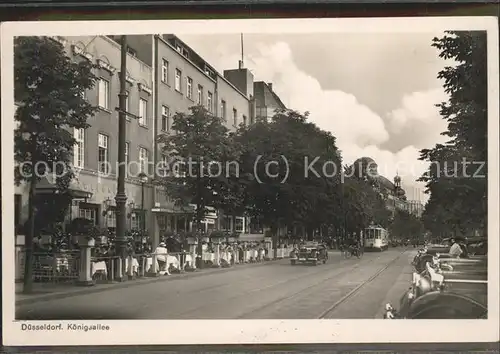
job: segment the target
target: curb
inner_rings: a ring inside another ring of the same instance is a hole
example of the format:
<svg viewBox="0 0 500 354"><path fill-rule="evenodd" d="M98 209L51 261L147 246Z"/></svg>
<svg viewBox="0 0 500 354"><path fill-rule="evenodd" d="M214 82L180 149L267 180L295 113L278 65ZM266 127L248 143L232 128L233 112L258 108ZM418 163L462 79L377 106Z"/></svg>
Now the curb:
<svg viewBox="0 0 500 354"><path fill-rule="evenodd" d="M145 277L120 283L102 284L77 289L73 289L69 291L56 292L14 301L16 306L16 307L28 304L53 300L62 299L70 297L103 292L110 290L126 288L163 281L174 281L187 278L199 277L204 275L225 273L244 268L240 265L234 265L229 268L208 268L204 270L179 274L173 274L170 276L162 276L150 278ZM275 259L257 263L243 264L246 266L251 266L256 267L269 265L284 259Z"/></svg>

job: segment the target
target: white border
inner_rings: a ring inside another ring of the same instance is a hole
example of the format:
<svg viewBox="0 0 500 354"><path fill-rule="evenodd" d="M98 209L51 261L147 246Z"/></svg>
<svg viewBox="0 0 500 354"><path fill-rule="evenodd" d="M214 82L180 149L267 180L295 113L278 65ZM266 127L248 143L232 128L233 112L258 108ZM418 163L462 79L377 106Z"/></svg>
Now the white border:
<svg viewBox="0 0 500 354"><path fill-rule="evenodd" d="M150 34L153 27L157 33L206 34L207 28L213 33L302 33L335 32L364 33L368 32L389 33L433 33L446 30L488 30L488 105L489 109L488 126L489 192L488 205L489 215L488 232L489 236L489 316L489 320L430 320L412 321L354 320L212 320L195 321L165 320L160 327L157 321L79 321L79 323L100 323L108 325L113 329L105 333L44 331L40 332L22 332L19 323L13 321L15 308L14 267L3 266L3 331L4 345L144 345L167 344L319 343L422 342L482 342L499 340L499 256L498 223L499 201L498 197L499 179L499 68L498 23L495 17L435 17L429 18L339 19L234 20L144 21L92 21L92 25L87 21L33 22L1 23L2 153L2 202L3 220L13 220L13 131L14 127L13 66L13 40L14 36L52 35L75 36L109 34ZM14 265L14 224L6 221L2 225L3 265ZM218 328L209 332L207 328Z"/></svg>

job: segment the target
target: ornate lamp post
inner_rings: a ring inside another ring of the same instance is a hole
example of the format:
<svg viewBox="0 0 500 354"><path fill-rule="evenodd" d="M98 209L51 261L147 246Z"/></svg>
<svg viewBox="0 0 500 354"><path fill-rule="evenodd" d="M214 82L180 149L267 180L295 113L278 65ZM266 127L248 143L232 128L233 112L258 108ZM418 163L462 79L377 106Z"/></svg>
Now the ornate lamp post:
<svg viewBox="0 0 500 354"><path fill-rule="evenodd" d="M119 106L118 109L118 169L117 192L115 198L117 207L116 224L116 244L118 253L123 259L126 254L126 245L127 241L125 236L126 226L126 205L127 197L125 193L125 180L126 168L125 163L126 141L126 126L127 106L126 102L127 98L127 83L126 79L127 71L127 49L126 36L121 36L121 57L120 80ZM124 277L120 280L125 279L125 264L123 261L122 266L122 271L118 273Z"/></svg>
<svg viewBox="0 0 500 354"><path fill-rule="evenodd" d="M148 176L144 173L140 173L138 177L140 178L141 184L141 232L144 236L144 234L146 227L145 219L146 217L146 210L144 204L144 191L145 185L148 181Z"/></svg>

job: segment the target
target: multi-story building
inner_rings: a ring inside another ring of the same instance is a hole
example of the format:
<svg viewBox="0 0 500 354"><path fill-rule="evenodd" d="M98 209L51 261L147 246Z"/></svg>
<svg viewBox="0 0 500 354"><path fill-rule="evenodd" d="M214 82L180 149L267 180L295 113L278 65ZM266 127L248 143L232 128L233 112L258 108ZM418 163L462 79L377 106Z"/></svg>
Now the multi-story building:
<svg viewBox="0 0 500 354"><path fill-rule="evenodd" d="M128 86L126 163L130 166L126 181L127 213L130 228L142 228L141 216L145 216L145 226L156 242L163 231L187 230L191 228L190 213L178 207L169 197L168 191L151 183L157 171L156 167L163 157L156 138L162 134L171 132L173 115L178 112L187 112L191 106L203 105L212 113L224 119L229 130L234 130L241 124L248 125L255 121L257 107L269 107L269 117L276 108L285 108L268 83L254 82L252 73L240 63L238 69L228 70L221 74L178 37L172 34L162 35L144 35L128 36L127 77ZM121 36L97 36L93 37L57 37L74 60L88 60L97 65L96 74L99 79L94 89L85 93L85 97L99 108L95 116L89 119L90 128L74 132L76 140L74 163L79 173L71 187L75 195L69 218L84 217L93 220L96 225L113 228L116 222L115 209L118 145L118 106ZM205 219L206 231L218 227L245 233L250 233L250 220L242 216L223 217L214 209ZM25 219L27 215L22 215L22 205L27 203L27 193L20 190L16 198L16 210L21 210L19 220ZM38 189L49 190L54 186L48 181L41 181ZM149 178L140 177L141 172L145 173Z"/></svg>
<svg viewBox="0 0 500 354"><path fill-rule="evenodd" d="M253 94L253 76L250 71L240 65L238 69L225 71L221 74L178 37L172 34L164 35L128 36L128 44L137 51L139 57L147 63L153 66L155 84L154 89L156 117L154 130L156 136L171 131L172 117L176 112L186 112L191 106L202 105L215 115L224 119L229 130L235 130L241 124L247 125L254 122L255 112L255 106ZM175 204L169 197L168 192L158 186L155 191L152 223L155 240L163 231L174 230L186 230L191 228L189 215ZM208 214L205 221L206 231L222 226L219 215L216 211ZM243 232L247 230L248 219L240 216L230 220L231 229ZM154 149L154 160L156 164L162 160L161 146L157 145Z"/></svg>
<svg viewBox="0 0 500 354"><path fill-rule="evenodd" d="M94 88L85 93L85 98L98 108L97 113L87 121L91 127L73 132L77 141L74 152L74 164L78 173L70 188L74 197L68 219L81 217L93 220L96 226L114 228L116 223L115 204L118 149L118 94L120 90L119 78L120 58L120 47L116 42L105 36L92 37L53 37L65 47L68 56L75 61L86 60L98 65L94 72L98 79ZM129 174L126 180L126 192L129 202L127 206L129 228L140 228L142 211L152 204L150 188L136 176L145 168L153 150L154 137L152 128L153 118L153 104L152 97L153 69L130 52L127 59L127 77L128 89L127 110L131 114L127 120L127 129L126 158L130 163ZM25 186L16 187L16 217L20 223L27 218L27 210L28 194ZM37 193L48 192L55 187L49 177L40 181L37 188Z"/></svg>

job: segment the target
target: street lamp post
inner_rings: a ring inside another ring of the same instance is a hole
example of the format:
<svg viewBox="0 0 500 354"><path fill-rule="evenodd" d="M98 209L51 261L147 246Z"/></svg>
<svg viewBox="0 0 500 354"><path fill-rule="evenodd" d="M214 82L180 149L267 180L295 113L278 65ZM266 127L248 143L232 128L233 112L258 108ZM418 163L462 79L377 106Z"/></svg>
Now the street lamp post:
<svg viewBox="0 0 500 354"><path fill-rule="evenodd" d="M143 233L144 234L146 227L145 219L146 217L146 210L144 206L144 192L145 184L147 183L148 179L147 175L144 173L140 173L139 176L141 183L141 232L144 237Z"/></svg>
<svg viewBox="0 0 500 354"><path fill-rule="evenodd" d="M126 246L127 241L125 237L126 223L126 205L127 197L125 193L125 178L126 168L125 164L126 136L126 121L127 109L126 105L127 95L127 84L126 80L127 66L126 60L127 58L127 50L126 35L121 36L121 59L120 82L119 105L118 114L118 169L117 192L115 198L117 207L116 224L116 244L119 255L125 260ZM122 277L119 280L125 280L125 262L122 262L121 272L117 273Z"/></svg>

